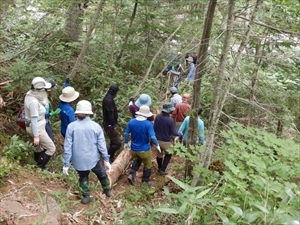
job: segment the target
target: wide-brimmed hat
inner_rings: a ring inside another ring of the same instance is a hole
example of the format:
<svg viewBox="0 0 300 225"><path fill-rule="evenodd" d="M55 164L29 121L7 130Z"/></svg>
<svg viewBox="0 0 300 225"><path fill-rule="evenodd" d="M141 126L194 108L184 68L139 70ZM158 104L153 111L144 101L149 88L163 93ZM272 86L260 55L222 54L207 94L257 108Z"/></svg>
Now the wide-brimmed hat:
<svg viewBox="0 0 300 225"><path fill-rule="evenodd" d="M170 113L175 110L174 104L170 102L166 103L165 104L164 102L163 107L161 111L163 112Z"/></svg>
<svg viewBox="0 0 300 225"><path fill-rule="evenodd" d="M34 89L47 89L51 88L51 83L45 81L45 79L41 77L35 77L32 81L31 83Z"/></svg>
<svg viewBox="0 0 300 225"><path fill-rule="evenodd" d="M151 97L147 94L141 94L140 96L135 103L135 105L139 108L143 105L150 106L151 104Z"/></svg>
<svg viewBox="0 0 300 225"><path fill-rule="evenodd" d="M79 92L75 91L75 89L73 87L69 86L67 87L66 87L62 90L62 94L59 97L60 100L64 102L71 102L75 100L79 97Z"/></svg>
<svg viewBox="0 0 300 225"><path fill-rule="evenodd" d="M93 114L92 109L91 103L89 101L85 100L82 100L78 102L76 106L76 109L75 114L86 114L91 115Z"/></svg>
<svg viewBox="0 0 300 225"><path fill-rule="evenodd" d="M153 116L153 114L150 110L149 106L145 105L142 105L139 110L139 111L136 112L137 115L140 115L148 118L149 117Z"/></svg>
<svg viewBox="0 0 300 225"><path fill-rule="evenodd" d="M188 59L187 59L189 62L193 62L194 61L193 57L188 57Z"/></svg>

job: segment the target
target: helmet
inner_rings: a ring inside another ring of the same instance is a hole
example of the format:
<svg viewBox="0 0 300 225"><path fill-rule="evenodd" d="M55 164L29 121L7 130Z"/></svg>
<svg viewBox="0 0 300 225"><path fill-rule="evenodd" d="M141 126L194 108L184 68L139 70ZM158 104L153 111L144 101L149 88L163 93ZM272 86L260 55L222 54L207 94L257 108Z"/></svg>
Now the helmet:
<svg viewBox="0 0 300 225"><path fill-rule="evenodd" d="M45 81L51 84L51 87L48 89L53 90L57 89L58 86L52 78L46 78Z"/></svg>
<svg viewBox="0 0 300 225"><path fill-rule="evenodd" d="M32 81L32 83L31 83L34 89L49 89L51 86L51 84L45 81L45 79L41 77L35 77Z"/></svg>
<svg viewBox="0 0 300 225"><path fill-rule="evenodd" d="M177 93L177 88L175 87L171 87L170 90L171 93L173 94Z"/></svg>
<svg viewBox="0 0 300 225"><path fill-rule="evenodd" d="M182 98L189 100L190 99L190 95L186 93L182 95Z"/></svg>
<svg viewBox="0 0 300 225"><path fill-rule="evenodd" d="M93 114L92 109L91 103L89 101L85 100L82 100L78 102L76 106L76 109L75 114L87 114L91 115Z"/></svg>

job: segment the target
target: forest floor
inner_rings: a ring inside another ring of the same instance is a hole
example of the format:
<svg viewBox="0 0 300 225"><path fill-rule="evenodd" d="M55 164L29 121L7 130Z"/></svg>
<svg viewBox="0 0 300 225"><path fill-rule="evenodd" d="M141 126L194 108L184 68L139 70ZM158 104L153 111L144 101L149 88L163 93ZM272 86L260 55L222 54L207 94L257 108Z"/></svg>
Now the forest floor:
<svg viewBox="0 0 300 225"><path fill-rule="evenodd" d="M79 224L111 224L116 221L113 210L117 212L121 212L125 209L124 200L130 201L134 207L145 204L163 204L167 199L164 191L164 187L168 187L169 191L175 193L179 192L180 188L175 184L166 176L160 175L157 170L156 155L156 150L154 146L152 149L152 168L151 181L154 183L152 187L145 187L141 185L143 165L142 164L137 174L135 186L130 185L127 179L130 169L130 164L112 187L112 196L109 198L102 193L101 185L93 173L90 174L90 188L93 201L86 205L80 203L81 196L77 189L70 187L69 182L77 183L77 180L68 180L62 173L60 168L56 168L52 165L53 172L48 177L47 172L41 172L34 168L27 169L22 167L18 173L11 172L8 177L2 180L0 184L0 199L12 197L18 193L22 195L26 188L31 187L38 191L38 193L48 194L50 196L54 196L54 199L61 204L62 214L62 225ZM184 170L185 160L175 155L174 154L168 167L169 175L181 180L184 179ZM55 135L55 141L59 150L55 153L57 157L61 157L63 141L60 135ZM10 123L6 133L10 135L14 135L19 127L15 126L14 124ZM11 218L11 222L7 221L2 224L15 224ZM65 195L57 194L61 192L65 193ZM70 193L67 197L68 189ZM5 146L0 145L1 149ZM122 224L121 220L118 224Z"/></svg>

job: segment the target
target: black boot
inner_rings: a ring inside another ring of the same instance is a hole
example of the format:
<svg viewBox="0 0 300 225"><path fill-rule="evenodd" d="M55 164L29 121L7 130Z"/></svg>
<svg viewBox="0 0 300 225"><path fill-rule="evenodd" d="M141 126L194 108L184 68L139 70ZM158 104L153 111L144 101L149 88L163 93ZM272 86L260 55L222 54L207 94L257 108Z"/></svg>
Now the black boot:
<svg viewBox="0 0 300 225"><path fill-rule="evenodd" d="M143 171L142 184L147 184L148 186L152 186L152 182L150 180L151 173L151 169L147 169L145 167Z"/></svg>
<svg viewBox="0 0 300 225"><path fill-rule="evenodd" d="M136 172L139 168L141 164L141 162L139 160L135 159L132 164L132 165L130 173L128 177L128 181L129 181L131 185L134 185L135 182Z"/></svg>
<svg viewBox="0 0 300 225"><path fill-rule="evenodd" d="M37 164L38 160L39 162L40 156L42 152L34 152L34 159Z"/></svg>
<svg viewBox="0 0 300 225"><path fill-rule="evenodd" d="M161 167L160 172L162 175L167 175L168 173L166 170L167 167L171 159L172 155L173 154L166 154L164 158L163 163Z"/></svg>
<svg viewBox="0 0 300 225"><path fill-rule="evenodd" d="M102 179L100 179L101 186L102 184L103 191L107 197L110 197L111 195L110 182L108 178L106 177Z"/></svg>
<svg viewBox="0 0 300 225"><path fill-rule="evenodd" d="M159 172L162 166L162 163L163 159L158 157L156 158L158 166L158 170Z"/></svg>
<svg viewBox="0 0 300 225"><path fill-rule="evenodd" d="M39 159L37 163L37 166L43 170L47 169L48 170L46 167L46 165L49 161L51 157L51 156L46 154L45 152L41 152Z"/></svg>
<svg viewBox="0 0 300 225"><path fill-rule="evenodd" d="M91 202L89 186L88 177L83 177L85 178L80 178L79 180L80 190L82 194L82 198L81 203L84 204L89 204L87 203Z"/></svg>

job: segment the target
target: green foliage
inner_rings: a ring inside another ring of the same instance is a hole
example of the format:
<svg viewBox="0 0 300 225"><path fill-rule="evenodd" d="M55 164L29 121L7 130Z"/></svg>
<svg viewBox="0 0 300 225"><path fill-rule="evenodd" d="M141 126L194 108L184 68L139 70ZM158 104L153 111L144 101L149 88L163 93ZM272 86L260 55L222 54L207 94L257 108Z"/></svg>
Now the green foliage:
<svg viewBox="0 0 300 225"><path fill-rule="evenodd" d="M15 161L19 162L20 161L24 162L29 163L32 158L33 148L32 144L30 142L26 142L22 140L19 140L19 138L17 135L13 135L10 139L10 141L9 145L4 147L3 152L7 159L7 160L12 162Z"/></svg>
<svg viewBox="0 0 300 225"><path fill-rule="evenodd" d="M2 179L7 176L9 175L10 171L14 169L15 167L15 165L11 162L7 161L5 157L1 157L0 160L0 182L2 182Z"/></svg>
<svg viewBox="0 0 300 225"><path fill-rule="evenodd" d="M231 123L230 130L221 132L225 142L221 150L216 152L217 158L224 159L225 168L223 177L225 181L216 194L223 198L224 206L217 208L217 212L224 223L238 224L240 223L271 224L280 224L287 221L291 224L299 218L300 214L297 209L299 202L299 186L296 184L300 182L298 177L300 170L299 165L300 163L299 146L291 140L278 138L273 134L268 133L252 127L244 128L239 124ZM227 196L231 196L228 207L225 202Z"/></svg>

